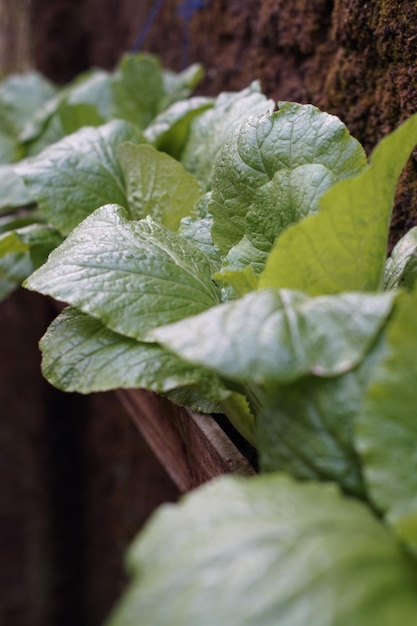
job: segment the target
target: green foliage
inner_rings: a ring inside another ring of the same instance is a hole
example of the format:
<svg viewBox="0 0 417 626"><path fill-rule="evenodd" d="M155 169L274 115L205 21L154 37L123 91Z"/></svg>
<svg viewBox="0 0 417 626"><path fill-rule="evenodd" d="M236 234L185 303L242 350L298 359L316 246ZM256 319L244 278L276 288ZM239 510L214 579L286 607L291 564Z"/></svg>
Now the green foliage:
<svg viewBox="0 0 417 626"><path fill-rule="evenodd" d="M260 280L260 286L272 286L304 290L312 295L338 293L342 291L372 291L380 288L383 280L390 219L397 181L417 138L417 116L414 115L389 136L383 139L373 152L369 166L359 175L335 185L321 198L319 213L288 229L277 242L268 260L264 275Z"/></svg>
<svg viewBox="0 0 417 626"><path fill-rule="evenodd" d="M23 159L0 167L1 212L10 211L0 222L0 290L5 294L29 274L24 286L70 304L51 325L41 342L43 375L62 390L87 393L121 387L145 387L204 412L223 410L238 431L258 448L261 476L251 479L222 478L156 515L130 552L131 588L109 621L112 626L159 625L304 625L413 626L417 621L416 581L417 515L416 453L417 417L416 235L414 228L399 242L386 262L386 244L394 194L399 175L417 141L417 114L378 144L369 161L340 120L309 105L281 103L277 112L255 83L240 92L221 94L215 99L188 96L202 74L197 66L179 74L162 71L156 58L145 55L127 55L112 74L94 69L61 90L41 84L37 113L16 109L15 135L5 137L3 150L9 160Z"/></svg>
<svg viewBox="0 0 417 626"><path fill-rule="evenodd" d="M134 580L107 625L112 626L134 626L140 623L162 626L212 626L223 624L230 626L320 626L324 624L366 626L414 626L417 613L417 600L413 566L381 522L362 504L341 496L334 485L300 484L286 475L266 475L253 478L222 477L190 494L178 506L166 505L155 516L129 550L128 569Z"/></svg>

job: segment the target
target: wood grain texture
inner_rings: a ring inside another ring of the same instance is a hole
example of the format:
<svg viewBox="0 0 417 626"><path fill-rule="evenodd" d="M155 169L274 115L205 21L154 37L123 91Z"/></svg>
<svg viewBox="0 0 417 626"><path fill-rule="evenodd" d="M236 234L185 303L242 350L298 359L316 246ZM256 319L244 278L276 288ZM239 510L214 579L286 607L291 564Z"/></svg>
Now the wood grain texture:
<svg viewBox="0 0 417 626"><path fill-rule="evenodd" d="M211 416L199 415L186 408L176 406L168 400L151 392L139 389L140 390L118 390L116 393L152 450L181 492L186 492L223 473L233 473L241 475L254 475L255 470L250 461L244 456Z"/></svg>

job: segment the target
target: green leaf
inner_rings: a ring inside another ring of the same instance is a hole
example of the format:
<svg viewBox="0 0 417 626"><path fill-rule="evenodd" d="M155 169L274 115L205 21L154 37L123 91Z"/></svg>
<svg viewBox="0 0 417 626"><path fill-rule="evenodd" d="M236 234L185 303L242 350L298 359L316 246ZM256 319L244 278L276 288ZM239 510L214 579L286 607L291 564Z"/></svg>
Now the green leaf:
<svg viewBox="0 0 417 626"><path fill-rule="evenodd" d="M260 93L259 83L253 82L248 88L236 93L222 93L215 100L214 107L206 111L193 120L187 140L181 157L181 161L188 171L194 174L204 187L210 187L214 159L228 136L238 124L251 114L271 112L275 106L273 102Z"/></svg>
<svg viewBox="0 0 417 626"><path fill-rule="evenodd" d="M160 105L160 110L163 110L169 107L177 101L183 100L189 97L192 91L194 90L204 77L204 69L201 64L195 63L178 73L164 69L162 72L163 83L165 95Z"/></svg>
<svg viewBox="0 0 417 626"><path fill-rule="evenodd" d="M185 363L156 344L138 342L134 339L112 332L97 319L69 307L52 322L40 343L40 347L43 355L42 366L43 375L52 384L65 391L75 391L83 394L119 388L144 388L160 393L166 393L174 389L195 385L203 389L214 387L217 381L213 375L202 369L193 367Z"/></svg>
<svg viewBox="0 0 417 626"><path fill-rule="evenodd" d="M21 146L16 135L10 127L9 127L0 103L0 166L3 166L7 164L12 163L22 158L23 154Z"/></svg>
<svg viewBox="0 0 417 626"><path fill-rule="evenodd" d="M227 255L223 259L223 264L219 271L214 275L214 279L223 281L228 284L231 285L237 295L243 295L249 291L257 289L259 281L258 277L264 266L268 255L264 252L256 249L246 236L245 234L238 244L231 248Z"/></svg>
<svg viewBox="0 0 417 626"><path fill-rule="evenodd" d="M376 506L384 512L395 527L403 540L409 542L417 551L417 391L416 387L417 369L416 355L417 347L417 289L411 295L405 294L398 304L387 332L388 354L373 375L363 411L358 416L356 422L356 445L364 466L364 474L369 490L369 494Z"/></svg>
<svg viewBox="0 0 417 626"><path fill-rule="evenodd" d="M219 269L221 259L218 250L214 245L211 236L211 230L212 220L210 216L196 218L190 217L182 218L179 229L179 234L197 247L210 259L212 267L212 273Z"/></svg>
<svg viewBox="0 0 417 626"><path fill-rule="evenodd" d="M0 165L0 214L7 212L12 208L18 208L30 205L33 201L21 177L15 171L13 165Z"/></svg>
<svg viewBox="0 0 417 626"><path fill-rule="evenodd" d="M22 283L33 271L33 264L30 257L29 248L18 236L16 230L5 230L0 235L0 300L4 299ZM7 224L4 224L2 229L7 228ZM12 228L12 221L10 221L10 227Z"/></svg>
<svg viewBox="0 0 417 626"><path fill-rule="evenodd" d="M390 219L397 180L417 140L417 115L410 118L395 131L383 139L373 152L370 165L366 170L350 180L340 182L332 187L321 199L319 213L289 227L279 238L269 257L266 267L260 279L260 287L274 286L302 290L312 295L339 293L343 291L373 291L381 288L384 270Z"/></svg>
<svg viewBox="0 0 417 626"><path fill-rule="evenodd" d="M213 369L225 378L244 383L264 384L289 383L308 374L321 377L335 376L347 372L357 366L364 358L391 312L395 296L393 292L372 295L349 293L338 296L310 298L301 292L281 291L271 289L252 292L238 300L222 304L199 315L162 328L155 328L149 335L149 339L158 341L186 360Z"/></svg>
<svg viewBox="0 0 417 626"><path fill-rule="evenodd" d="M157 58L147 54L142 53L138 54L127 54L122 58L114 75L112 85L114 97L114 116L128 121L143 129L148 125L160 110L161 102L165 94L161 67Z"/></svg>
<svg viewBox="0 0 417 626"><path fill-rule="evenodd" d="M44 102L43 105L34 110L31 118L29 118L19 134L19 138L21 142L28 143L32 142L38 138L44 133L47 126L50 122L51 118L56 117L56 113L62 103L65 99L68 92L68 88L62 88L53 96Z"/></svg>
<svg viewBox="0 0 417 626"><path fill-rule="evenodd" d="M27 246L34 269L38 268L45 263L51 251L63 242L63 237L54 229L48 224L35 223L18 229L15 232L16 237Z"/></svg>
<svg viewBox="0 0 417 626"><path fill-rule="evenodd" d="M64 99L58 107L55 113L46 121L45 125L37 137L25 145L27 156L35 156L51 145L59 141L68 134L71 134L86 126L99 126L104 124L105 120L98 112L97 108L93 105L89 104L70 104Z"/></svg>
<svg viewBox="0 0 417 626"><path fill-rule="evenodd" d="M4 298L22 283L33 271L37 267L44 263L50 251L62 242L62 238L46 224L36 223L35 217L18 219L4 218L4 223L0 223L0 299Z"/></svg>
<svg viewBox="0 0 417 626"><path fill-rule="evenodd" d="M31 71L20 74L12 74L0 83L0 106L2 113L7 119L7 123L12 126L14 132L18 135L23 128L31 119L36 111L56 94L56 87L37 71Z"/></svg>
<svg viewBox="0 0 417 626"><path fill-rule="evenodd" d="M385 267L385 271L384 284L387 289L403 286L412 288L417 278L417 227L413 227L398 242L393 249L391 255L387 260Z"/></svg>
<svg viewBox="0 0 417 626"><path fill-rule="evenodd" d="M93 211L104 204L112 202L127 206L127 202L122 171L116 155L119 144L128 141L139 143L144 140L139 131L126 122L117 120L97 128L84 128L64 138L57 143L47 148L37 156L16 166L16 172L23 177L30 194L36 201L50 223L62 233L67 234L83 219Z"/></svg>
<svg viewBox="0 0 417 626"><path fill-rule="evenodd" d="M129 550L128 565L132 579L130 586L107 622L107 626L131 626L139 623L163 626L215 626L321 626L325 625L386 626L414 626L417 618L417 602L415 569L385 528L364 505L341 496L333 485L298 484L283 474L249 478L221 477L186 496L178 505L165 505L150 521Z"/></svg>
<svg viewBox="0 0 417 626"><path fill-rule="evenodd" d="M256 290L258 285L258 279L252 265L248 265L242 270L235 270L222 268L222 270L214 274L213 278L224 282L228 285L231 286L236 297L241 297L252 291Z"/></svg>
<svg viewBox="0 0 417 626"><path fill-rule="evenodd" d="M343 375L333 378L325 379L309 376L301 379L287 386L282 386L271 389L267 395L258 417L258 433L257 440L262 470L269 472L283 470L300 479L311 479L336 481L348 492L363 497L365 492L359 459L354 446L354 427L356 415L361 410L369 381L374 369L381 359L385 345L384 340L379 340L358 367Z"/></svg>
<svg viewBox="0 0 417 626"><path fill-rule="evenodd" d="M49 146L61 140L66 135L61 121L58 108L57 112L50 116L46 121L44 125L36 136L24 144L26 157L30 158L37 155Z"/></svg>
<svg viewBox="0 0 417 626"><path fill-rule="evenodd" d="M33 270L33 266L28 251L22 251L20 252L12 252L6 255L0 257L0 299L4 299L6 297L15 289L30 275Z"/></svg>
<svg viewBox="0 0 417 626"><path fill-rule="evenodd" d="M133 219L140 219L149 215L155 220L172 230L177 230L181 219L193 212L194 205L201 195L201 189L198 182L178 161L148 145L136 145L128 143L121 145L117 152L124 175L130 212Z"/></svg>
<svg viewBox="0 0 417 626"><path fill-rule="evenodd" d="M338 118L319 111L315 106L292 103L280 103L280 110L272 115L267 114L249 117L231 134L218 155L213 174L213 193L209 210L214 216L213 237L222 254L227 254L245 235L257 250L268 253L278 235L290 224L318 210L318 201L325 191L337 181L357 173L366 166L366 156L360 144L350 136L346 128Z"/></svg>
<svg viewBox="0 0 417 626"><path fill-rule="evenodd" d="M89 104L72 104L72 105L65 103L60 107L58 112L64 135L71 134L86 126L91 126L96 127L104 124L105 120L98 112L96 106Z"/></svg>
<svg viewBox="0 0 417 626"><path fill-rule="evenodd" d="M212 108L214 99L200 96L176 102L156 116L150 125L145 129L144 134L148 141L153 144L156 148L169 154L175 158L179 159L187 138L190 126L194 119L208 109Z"/></svg>
<svg viewBox="0 0 417 626"><path fill-rule="evenodd" d="M78 77L74 83L70 85L66 93L65 102L68 106L89 105L95 108L102 119L109 121L116 116L112 83L113 79L112 75L105 71L100 69L95 69L87 72Z"/></svg>
<svg viewBox="0 0 417 626"><path fill-rule="evenodd" d="M136 222L129 220L126 210L114 205L106 205L97 210L73 231L59 248L51 254L46 264L29 278L25 286L68 303L99 319L113 331L142 340L149 329L201 312L219 302L219 294L211 279L210 263L200 251L178 235L148 219Z"/></svg>

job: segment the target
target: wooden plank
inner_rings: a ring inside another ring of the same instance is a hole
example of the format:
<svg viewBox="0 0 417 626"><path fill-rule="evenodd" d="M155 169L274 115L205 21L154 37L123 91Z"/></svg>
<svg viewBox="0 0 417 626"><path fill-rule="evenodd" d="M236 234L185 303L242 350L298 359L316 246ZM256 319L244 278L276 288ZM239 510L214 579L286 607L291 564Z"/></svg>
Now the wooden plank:
<svg viewBox="0 0 417 626"><path fill-rule="evenodd" d="M117 390L116 393L160 462L181 492L186 492L217 476L226 473L233 473L241 475L254 475L255 470L249 459L244 456L211 416L199 415L186 408L178 406L150 391L139 389L137 390Z"/></svg>

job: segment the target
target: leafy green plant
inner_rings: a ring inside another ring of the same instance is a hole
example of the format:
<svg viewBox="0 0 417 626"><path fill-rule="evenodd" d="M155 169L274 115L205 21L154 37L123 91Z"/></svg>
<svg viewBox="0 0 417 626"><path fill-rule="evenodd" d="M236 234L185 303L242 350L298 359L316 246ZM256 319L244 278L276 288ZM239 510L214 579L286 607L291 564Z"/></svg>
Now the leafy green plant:
<svg viewBox="0 0 417 626"><path fill-rule="evenodd" d="M202 68L196 64L179 74L163 70L155 57L143 54L129 54L124 57L112 73L94 69L76 78L71 84L58 88L37 72L9 76L0 83L0 216L0 283L0 298L4 298L20 284L32 271L46 260L48 253L62 241L71 228L106 200L126 201L121 169L115 151L120 141L148 142L143 133L151 131L153 142L163 145L180 141L194 116L213 105L210 98L189 98L190 93L202 77ZM50 202L54 203L55 210L51 220ZM70 210L65 202L66 197L72 202Z"/></svg>
<svg viewBox="0 0 417 626"><path fill-rule="evenodd" d="M119 118L76 131L13 167L13 194L23 188L42 216L41 229L52 229L63 241L25 282L26 287L69 304L41 339L44 376L61 389L84 393L121 387L145 387L205 412L222 411L259 452L261 475L250 479L223 477L158 512L129 552L132 585L108 622L114 626L128 626L138 623L196 625L232 624L256 626L322 624L378 626L415 625L417 618L417 507L416 406L417 344L415 266L416 242L414 229L399 242L386 262L389 224L397 180L417 140L417 115L410 118L377 146L370 159L340 121L310 105L280 103L277 112L255 84L239 93L222 94L213 101L188 98L158 112L152 99L149 116L137 123L129 95L135 90L117 74L115 92L125 98ZM33 248L25 227L11 229L0 243L15 255Z"/></svg>

